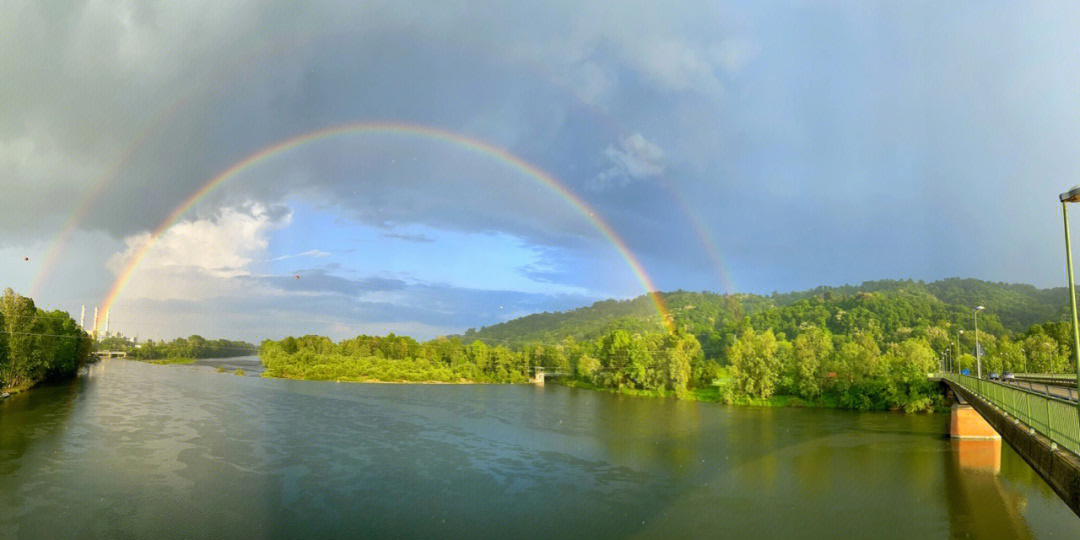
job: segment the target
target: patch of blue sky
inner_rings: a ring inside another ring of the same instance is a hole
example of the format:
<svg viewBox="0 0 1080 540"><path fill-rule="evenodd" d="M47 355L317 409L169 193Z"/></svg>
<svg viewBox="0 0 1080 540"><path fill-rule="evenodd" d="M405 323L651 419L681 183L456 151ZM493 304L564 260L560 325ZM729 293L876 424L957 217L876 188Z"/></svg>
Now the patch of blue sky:
<svg viewBox="0 0 1080 540"><path fill-rule="evenodd" d="M256 267L258 272L277 275L298 274L315 269L352 278L377 277L399 279L418 284L438 284L468 289L509 291L539 294L568 294L586 296L599 296L598 292L572 282L573 274L562 268L568 257L578 257L547 246L532 245L515 236L501 232L466 232L442 229L418 224L375 226L353 222L332 208L315 206L299 201L289 201L293 214L290 224L271 233L265 259ZM606 268L610 263L593 265Z"/></svg>

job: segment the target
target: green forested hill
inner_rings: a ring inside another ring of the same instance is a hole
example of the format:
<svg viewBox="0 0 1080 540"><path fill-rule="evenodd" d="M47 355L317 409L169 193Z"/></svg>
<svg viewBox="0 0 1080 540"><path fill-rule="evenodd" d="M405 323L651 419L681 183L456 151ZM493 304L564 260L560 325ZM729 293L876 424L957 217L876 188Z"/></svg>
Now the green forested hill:
<svg viewBox="0 0 1080 540"><path fill-rule="evenodd" d="M883 342L899 341L916 329L936 326L951 331L972 327L971 307L982 304L987 310L980 315L980 330L996 336L1025 332L1034 324L1064 320L1067 313L1066 288L1038 289L1030 285L997 283L971 279L952 278L930 283L908 280L886 280L866 282L858 286L820 287L806 291L769 295L700 293L681 291L661 294L678 327L697 336L707 356L717 358L740 326L747 324L758 330L772 329L794 339L800 326L812 325L830 329L835 334L873 328ZM614 329L642 332L662 330L661 320L649 296L643 295L629 300L608 300L566 312L536 314L465 333L464 341L482 340L491 345L519 346L534 343L555 343L570 338L577 341L595 339Z"/></svg>
<svg viewBox="0 0 1080 540"><path fill-rule="evenodd" d="M977 305L985 306L988 312L995 314L1004 327L1013 332L1022 332L1034 324L1063 319L1067 314L1067 289L1063 287L1047 289L1039 289L1031 285L988 282L975 279L951 278L930 283L908 280L885 280L865 282L858 286L820 287L816 289L771 296L778 306L802 299L829 293L833 295L852 295L858 292L900 292L929 294L944 303L973 307Z"/></svg>
<svg viewBox="0 0 1080 540"><path fill-rule="evenodd" d="M615 390L737 402L786 396L809 403L858 409L931 410L941 402L940 391L926 375L943 368L1001 371L1059 373L1067 370L1071 356L1071 325L1062 321L1062 290L1039 290L1034 287L955 279L936 282L884 281L767 296L743 294L725 295L679 291L662 294L676 331L669 333L649 296L620 301L610 300L562 313L541 313L454 336L419 343L410 338L362 336L336 343L325 337L310 336L263 342L259 351L268 376L328 380L346 380L519 382L527 380L538 366L570 376L566 383ZM972 306L985 305L986 309L979 317L979 343L986 353L976 360Z"/></svg>

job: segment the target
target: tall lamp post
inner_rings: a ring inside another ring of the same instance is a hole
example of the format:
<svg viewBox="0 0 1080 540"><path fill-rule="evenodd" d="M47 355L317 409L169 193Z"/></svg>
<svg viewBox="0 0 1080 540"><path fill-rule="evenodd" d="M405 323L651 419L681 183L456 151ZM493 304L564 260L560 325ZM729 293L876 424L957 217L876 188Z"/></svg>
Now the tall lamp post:
<svg viewBox="0 0 1080 540"><path fill-rule="evenodd" d="M957 332L956 350L957 354L957 359L958 361L960 356L959 352L961 351L959 342L960 335L964 333L962 329ZM956 369L956 373L959 374L962 366L957 362Z"/></svg>
<svg viewBox="0 0 1080 540"><path fill-rule="evenodd" d="M978 336L977 313L985 309L984 306L980 305L973 309L974 315L975 343L975 350L977 362L977 377L981 379L981 349Z"/></svg>
<svg viewBox="0 0 1080 540"><path fill-rule="evenodd" d="M1080 202L1080 185L1072 187L1068 192L1059 195L1059 199L1062 205L1064 224L1068 279L1074 343L1073 348L1077 374L1077 386L1080 390L1080 329L1078 323L1072 257L1067 211L1067 203L1074 202ZM1077 404L1080 410L1080 400Z"/></svg>

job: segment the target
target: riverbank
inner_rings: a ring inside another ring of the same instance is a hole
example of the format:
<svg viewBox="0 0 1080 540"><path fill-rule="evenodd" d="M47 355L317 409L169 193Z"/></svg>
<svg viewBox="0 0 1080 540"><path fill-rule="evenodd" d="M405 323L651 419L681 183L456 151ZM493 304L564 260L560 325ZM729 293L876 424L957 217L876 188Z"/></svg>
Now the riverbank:
<svg viewBox="0 0 1080 540"><path fill-rule="evenodd" d="M758 398L747 396L732 396L721 387L715 386L691 389L680 396L676 392L664 390L645 390L629 388L608 388L577 380L552 380L549 384L637 397L681 399L691 401L718 403L729 405L759 407L802 408L850 409L841 405L839 397L834 395L824 395L814 400L807 400L796 396L784 395L775 395L768 398ZM948 412L949 408L945 403L934 403L933 412ZM903 409L872 409L884 411Z"/></svg>
<svg viewBox="0 0 1080 540"><path fill-rule="evenodd" d="M40 381L36 382L29 382L14 386L0 388L0 395L3 395L5 400L8 397L16 395L21 393L27 391L37 385Z"/></svg>
<svg viewBox="0 0 1080 540"><path fill-rule="evenodd" d="M130 360L138 361L150 364L159 365L184 364L193 364L197 360L194 358L177 358L155 359L145 359L131 358Z"/></svg>
<svg viewBox="0 0 1080 540"><path fill-rule="evenodd" d="M608 388L581 381L571 380L564 381L555 380L550 383L569 387L639 397L664 398L673 398L694 401L765 407L806 407L839 408L838 400L833 397L826 397L819 400L809 401L793 396L773 396L766 399L747 397L726 398L721 388L713 386L705 388L697 388L689 390L681 396L674 391L662 390L645 390L629 388Z"/></svg>
<svg viewBox="0 0 1080 540"><path fill-rule="evenodd" d="M353 378L347 377L331 379L312 379L278 376L273 374L269 371L265 371L260 376L264 378L290 380L301 380L323 382L337 382L361 384L411 384L434 385L472 385L495 384L531 384L527 382L505 383L477 381L466 379L460 379L456 381L434 380L407 380L403 379L395 380L385 380L366 378Z"/></svg>

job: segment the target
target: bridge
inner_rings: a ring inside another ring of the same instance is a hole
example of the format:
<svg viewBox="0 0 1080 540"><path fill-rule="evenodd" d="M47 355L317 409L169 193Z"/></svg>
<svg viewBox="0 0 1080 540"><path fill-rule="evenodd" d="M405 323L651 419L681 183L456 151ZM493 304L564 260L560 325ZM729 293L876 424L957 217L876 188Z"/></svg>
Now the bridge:
<svg viewBox="0 0 1080 540"><path fill-rule="evenodd" d="M105 350L101 351L95 351L92 355L102 358L126 358L127 353L124 351L120 351Z"/></svg>
<svg viewBox="0 0 1080 540"><path fill-rule="evenodd" d="M1030 374L1017 374L1014 379L1002 380L1006 384L1027 389L1031 391L1053 396L1072 401L1080 401L1080 393L1076 386L1075 376L1062 375Z"/></svg>
<svg viewBox="0 0 1080 540"><path fill-rule="evenodd" d="M938 377L959 400L952 413L952 436L959 438L983 438L1000 436L1042 477L1076 514L1080 517L1080 416L1075 389L1070 393L1067 388L1051 381L1039 381L1029 376L1013 381L994 381L953 373L945 373ZM966 415L967 407L977 412L986 425L982 426L970 416Z"/></svg>

